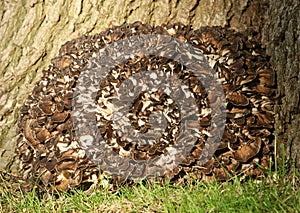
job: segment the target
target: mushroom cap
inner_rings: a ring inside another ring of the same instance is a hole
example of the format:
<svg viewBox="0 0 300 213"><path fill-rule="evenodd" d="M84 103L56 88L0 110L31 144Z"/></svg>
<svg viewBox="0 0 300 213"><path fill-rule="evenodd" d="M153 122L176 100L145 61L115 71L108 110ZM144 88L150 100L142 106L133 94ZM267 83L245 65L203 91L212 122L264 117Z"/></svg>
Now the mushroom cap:
<svg viewBox="0 0 300 213"><path fill-rule="evenodd" d="M145 92L133 101L130 109L132 124L137 131L146 132L150 131L152 112L164 113L168 120L164 135L160 140L156 140L153 132L153 144L144 145L138 144L116 136L116 130L109 119L113 111L111 99L124 80L130 78L134 72L138 72L147 67L163 70L167 72L174 71L194 95L199 110L200 126L195 125L196 130L199 134L199 138L182 162L160 178L169 178L174 182L187 178L190 173L203 180L216 178L221 180L228 179L228 174L234 175L240 173L251 175L247 170L251 167L253 175L260 174L259 169L256 165L257 159L267 167L269 158L273 153L273 149L271 132L274 128L273 100L275 83L274 73L264 51L258 43L248 38L247 34L238 33L232 30L220 27L203 27L194 31L191 27L179 23L154 27L138 22L114 27L95 35L86 35L68 42L62 46L57 57L51 60L49 68L43 71L43 77L36 85L21 109L18 125L19 137L17 147L17 153L21 162L20 167L23 178L27 180L33 180L49 190L54 186L59 190L67 190L71 187L85 186L91 188L107 178L106 172L101 170L87 155L86 151L80 145L79 139L75 133L75 126L72 119L72 101L77 81L81 73L99 51L110 43L139 34L165 34L189 43L202 52L211 67L215 70L224 90L227 102L225 132L215 155L204 166L200 162L205 139L210 136L211 114L210 108L216 100L209 103L209 98L202 84L179 63L160 56L139 56L133 57L115 67L100 84L96 102L97 108L96 119L103 137L107 140L108 145L121 156L138 160L149 159L167 152L169 146L175 143L178 136L178 125L180 121L180 114L178 108L169 96L155 92ZM111 186L120 181L127 181L116 177L111 177L107 183ZM129 168L124 165L116 169L121 171ZM186 94L175 94L179 97ZM111 156L106 156L106 161Z"/></svg>

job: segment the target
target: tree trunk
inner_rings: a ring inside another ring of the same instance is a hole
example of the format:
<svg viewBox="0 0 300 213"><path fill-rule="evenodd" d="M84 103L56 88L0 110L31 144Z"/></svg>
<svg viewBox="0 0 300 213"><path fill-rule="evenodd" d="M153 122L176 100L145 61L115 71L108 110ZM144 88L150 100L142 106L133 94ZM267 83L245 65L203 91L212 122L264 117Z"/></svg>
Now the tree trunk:
<svg viewBox="0 0 300 213"><path fill-rule="evenodd" d="M278 96L281 97L277 107L277 144L285 144L286 151L294 162L297 158L298 166L300 166L298 155L299 147L299 117L299 90L300 86L299 61L299 24L297 19L299 11L299 3L290 1L286 2L266 0L184 0L171 1L161 0L157 1L151 0L141 1L133 0L129 1L105 0L73 1L63 0L51 1L30 0L26 1L0 1L0 31L1 37L0 48L0 169L12 172L17 172L14 156L14 152L17 137L16 126L20 107L33 88L35 83L40 79L42 72L50 63L50 59L56 56L61 45L70 40L85 34L94 34L114 25L120 25L124 23L131 23L139 20L154 26L163 23L170 23L179 22L192 25L194 29L204 26L218 25L234 29L238 31L253 30L259 32L256 39L261 39L266 46L278 76Z"/></svg>
<svg viewBox="0 0 300 213"><path fill-rule="evenodd" d="M300 30L299 18L300 16L300 2L296 0L288 0L284 1L273 1L266 13L266 21L263 30L263 37L262 39L267 48L267 52L271 57L271 63L277 74L277 83L278 87L276 111L276 144L278 152L278 157L280 160L284 154L290 162L289 165L300 168L300 100L300 53L300 36L299 38ZM282 148L284 144L284 150Z"/></svg>

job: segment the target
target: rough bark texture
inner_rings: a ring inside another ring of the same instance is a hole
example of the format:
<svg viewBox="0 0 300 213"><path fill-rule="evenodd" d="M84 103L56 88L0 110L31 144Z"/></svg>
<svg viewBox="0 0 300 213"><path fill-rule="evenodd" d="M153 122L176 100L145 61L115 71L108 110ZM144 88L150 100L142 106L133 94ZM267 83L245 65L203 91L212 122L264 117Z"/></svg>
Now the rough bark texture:
<svg viewBox="0 0 300 213"><path fill-rule="evenodd" d="M300 25L299 21L300 13L300 2L296 0L291 0L281 1L273 1L268 10L266 16L266 22L263 31L263 41L266 45L267 49L267 53L271 56L271 61L277 75L278 93L278 99L276 111L276 140L278 153L278 157L282 157L282 145L284 145L284 154L290 162L290 165L300 168L300 102L300 37Z"/></svg>
<svg viewBox="0 0 300 213"><path fill-rule="evenodd" d="M269 19L266 23L264 42L273 58L274 66L278 72L279 95L290 94L283 98L280 108L283 113L278 115L278 119L287 118L288 125L283 120L278 127L278 133L282 133L279 142L283 142L297 151L297 137L299 125L299 118L294 118L299 111L299 93L290 93L299 89L299 64L294 61L298 58L299 44L294 45L299 28L295 14L298 9L289 2L274 1L269 5L269 0L179 0L175 1L159 0L147 0L143 1L131 0L120 1L116 0L78 0L72 1L68 0L46 1L37 0L19 1L0 1L0 127L0 170L16 171L14 164L14 153L16 138L16 124L18 117L18 112L25 99L41 76L43 70L49 65L50 59L56 56L61 45L67 41L84 34L94 34L101 31L110 26L139 21L153 25L158 25L165 23L181 22L185 24L190 24L195 28L207 25L217 25L229 27L241 31L252 29L262 33L264 25L264 15L266 11ZM289 18L294 12L294 21L290 22ZM282 33L285 37L286 41L281 40ZM286 45L291 45L291 49L285 49ZM290 81L292 86L286 86ZM272 31L268 34L269 26ZM287 6L290 13L286 12ZM280 19L279 15L284 16ZM276 55L273 51L277 51Z"/></svg>

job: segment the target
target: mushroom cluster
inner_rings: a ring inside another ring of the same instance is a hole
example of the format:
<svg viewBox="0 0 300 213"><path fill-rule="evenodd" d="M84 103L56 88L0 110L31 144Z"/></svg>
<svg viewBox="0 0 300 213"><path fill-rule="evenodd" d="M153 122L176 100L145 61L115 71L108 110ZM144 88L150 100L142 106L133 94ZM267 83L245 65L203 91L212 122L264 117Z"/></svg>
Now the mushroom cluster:
<svg viewBox="0 0 300 213"><path fill-rule="evenodd" d="M213 157L204 164L200 161L205 139L209 133L211 123L210 100L205 90L197 78L182 65L175 61L159 56L149 56L141 55L132 57L123 63L116 65L99 84L96 100L97 110L95 119L102 136L113 151L123 157L138 161L146 160L165 153L171 145L176 144L181 116L179 108L170 96L160 91L145 91L135 97L128 112L132 127L136 131L153 136L153 140L148 140L147 143L139 144L118 136L119 127L111 122L111 115L114 108L111 98L117 94L120 87L125 80L149 67L153 70L158 69L168 73L171 69L184 83L194 95L195 101L199 109L200 125L195 125L199 138L192 149L177 166L159 178L169 179L173 182L185 180L191 175L200 180L207 180L214 179L225 180L235 175L259 177L265 175L260 167L268 168L270 164L270 158L273 154L272 133L274 126L274 117L273 100L275 84L274 74L267 57L259 44L251 39L251 35L239 33L220 27L205 27L195 30L182 24L165 25L154 27L137 22L112 28L95 35L86 35L68 42L61 47L58 57L53 59L48 69L43 71L43 77L37 84L21 109L18 125L19 138L17 144L17 153L20 159L23 179L37 183L42 186L49 189L67 190L71 187L82 187L88 189L99 184L106 183L111 186L118 181L126 181L117 176L110 176L97 165L82 146L76 134L76 127L73 121L73 108L74 90L83 71L97 55L99 51L112 43L135 35L146 34L159 34L171 36L183 42L189 43L202 52L209 64L215 71L224 91L226 99L226 123L223 137ZM129 168L114 168L118 172ZM145 80L156 80L154 75ZM164 115L166 119L165 124L163 119L159 119ZM106 155L104 161L111 157ZM145 168L150 170L154 168Z"/></svg>

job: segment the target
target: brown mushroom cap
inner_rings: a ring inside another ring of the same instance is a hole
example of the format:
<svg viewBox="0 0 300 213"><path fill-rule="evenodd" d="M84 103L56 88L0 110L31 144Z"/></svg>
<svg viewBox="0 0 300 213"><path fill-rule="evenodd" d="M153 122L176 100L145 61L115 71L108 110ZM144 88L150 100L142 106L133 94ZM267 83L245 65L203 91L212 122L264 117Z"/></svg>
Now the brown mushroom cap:
<svg viewBox="0 0 300 213"><path fill-rule="evenodd" d="M200 126L192 124L200 136L192 150L174 170L164 174L175 182L188 177L188 173L192 173L197 177L204 180L215 178L223 180L229 178L228 174L262 175L253 161L257 159L265 166L269 166L269 158L273 151L271 133L274 128L273 98L275 82L274 73L267 58L264 54L264 50L254 41L248 38L247 34L237 33L231 30L220 27L203 27L194 31L191 27L179 23L154 27L138 22L111 28L98 34L90 36L83 36L68 42L62 46L57 57L52 60L48 69L44 71L42 79L38 82L21 109L18 130L20 134L17 151L21 164L22 177L27 180L32 179L46 188L50 190L53 184L58 190L67 190L70 186L75 187L86 184L91 185L99 183L99 179L104 177L102 172L87 156L80 144L75 132L72 115L73 90L82 71L97 53L109 43L138 34L152 34L159 33L172 36L183 42L188 42L203 53L211 67L215 70L223 87L227 103L227 115L224 135L219 147L214 156L204 165L199 164L206 138L210 137L211 113L210 107L218 104L218 100L211 100L201 83L181 65L174 61L159 56L137 56L117 65L114 70L107 74L107 78L100 82L98 96L96 101L98 110L96 119L100 130L109 145L119 154L136 160L151 158L166 152L167 148L176 142L180 113L170 98L161 94L149 94L142 95L132 103L131 117L134 128L143 132L149 131L149 117L153 110L164 111L169 119L166 129L167 133L160 141L149 145L140 145L118 138L114 139L116 130L112 128L109 118L113 110L110 99L125 79L145 68L161 69L167 72L174 71L193 93L199 108ZM118 177L111 177L110 185L123 181ZM120 171L128 169L125 165L115 169ZM89 134L85 137L94 137ZM185 94L175 94L179 96Z"/></svg>
<svg viewBox="0 0 300 213"><path fill-rule="evenodd" d="M248 144L243 146L234 153L234 158L238 161L244 163L245 163L250 159L257 155L261 148L261 139L259 138L257 138L255 142Z"/></svg>

